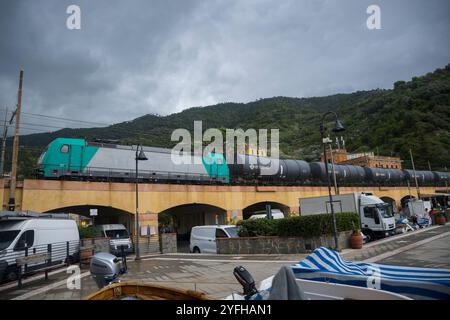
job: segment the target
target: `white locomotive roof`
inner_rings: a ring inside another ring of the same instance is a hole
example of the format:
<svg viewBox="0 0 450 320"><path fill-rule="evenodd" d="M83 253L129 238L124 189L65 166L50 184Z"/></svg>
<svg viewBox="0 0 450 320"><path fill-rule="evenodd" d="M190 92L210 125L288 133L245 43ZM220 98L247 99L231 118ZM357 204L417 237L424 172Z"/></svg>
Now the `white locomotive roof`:
<svg viewBox="0 0 450 320"><path fill-rule="evenodd" d="M88 147L89 146L95 146L104 148L108 148L135 151L137 147L136 145L119 145L106 143L92 142L87 142ZM143 147L144 152L148 152L167 153L171 153L171 149L155 147L149 147L143 146Z"/></svg>

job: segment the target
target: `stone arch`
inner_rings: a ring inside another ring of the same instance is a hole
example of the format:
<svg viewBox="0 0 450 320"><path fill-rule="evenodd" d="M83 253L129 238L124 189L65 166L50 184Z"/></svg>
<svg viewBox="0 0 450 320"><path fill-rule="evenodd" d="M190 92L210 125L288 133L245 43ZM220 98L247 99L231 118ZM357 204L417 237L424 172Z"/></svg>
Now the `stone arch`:
<svg viewBox="0 0 450 320"><path fill-rule="evenodd" d="M82 205L79 205L63 207L53 209L45 211L47 213L68 213L74 215L75 220L77 220L78 224L81 222L81 217L92 219L92 222L96 224L123 224L127 229L130 233L134 228L134 214L130 212L117 208L109 206L105 206L93 204L86 204ZM97 209L98 215L94 218L90 217L90 209Z"/></svg>
<svg viewBox="0 0 450 320"><path fill-rule="evenodd" d="M206 203L186 203L179 205L173 206L162 211L158 215L159 224L169 230L166 231L177 233L177 239L180 241L189 241L190 232L193 226L204 225L222 225L227 223L227 213L226 209Z"/></svg>
<svg viewBox="0 0 450 320"><path fill-rule="evenodd" d="M409 201L407 200L414 199L416 198L414 196L406 195L408 196L403 196L405 197L401 198L400 203L402 208L405 208L406 204Z"/></svg>
<svg viewBox="0 0 450 320"><path fill-rule="evenodd" d="M279 202L273 201L261 201L263 202L258 202L251 204L244 208L243 209L243 219L248 219L254 212L265 211L267 206L265 205L270 204L272 209L278 209L282 211L285 215L286 216L288 215L290 211L290 207L289 206Z"/></svg>

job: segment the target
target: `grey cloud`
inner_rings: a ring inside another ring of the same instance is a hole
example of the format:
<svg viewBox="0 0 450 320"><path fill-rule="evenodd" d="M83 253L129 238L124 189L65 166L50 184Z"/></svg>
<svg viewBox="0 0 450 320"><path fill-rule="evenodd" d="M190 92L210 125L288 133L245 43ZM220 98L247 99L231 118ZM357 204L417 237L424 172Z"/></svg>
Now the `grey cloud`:
<svg viewBox="0 0 450 320"><path fill-rule="evenodd" d="M315 96L377 88L390 88L394 81L426 73L450 62L450 44L448 40L450 24L450 3L445 0L420 1L416 0L353 0L349 1L325 0L276 0L144 1L86 1L28 1L1 1L0 9L0 106L13 106L15 101L18 71L22 66L25 70L24 111L109 123L125 121L147 113L169 114L189 107L206 105L227 101L245 102L264 97L279 96ZM66 30L66 9L69 4L79 4L82 11L82 29L78 31ZM382 12L382 30L371 31L366 28L366 8L373 3L380 5Z"/></svg>

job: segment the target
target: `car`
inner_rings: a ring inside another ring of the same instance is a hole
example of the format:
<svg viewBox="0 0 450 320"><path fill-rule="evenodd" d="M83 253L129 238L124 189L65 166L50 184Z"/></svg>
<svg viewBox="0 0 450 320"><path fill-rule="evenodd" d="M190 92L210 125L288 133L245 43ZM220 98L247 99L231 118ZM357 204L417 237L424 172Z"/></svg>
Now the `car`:
<svg viewBox="0 0 450 320"><path fill-rule="evenodd" d="M217 253L216 238L233 238L238 237L238 227L234 225L206 225L204 226L195 226L191 229L190 242L190 253Z"/></svg>

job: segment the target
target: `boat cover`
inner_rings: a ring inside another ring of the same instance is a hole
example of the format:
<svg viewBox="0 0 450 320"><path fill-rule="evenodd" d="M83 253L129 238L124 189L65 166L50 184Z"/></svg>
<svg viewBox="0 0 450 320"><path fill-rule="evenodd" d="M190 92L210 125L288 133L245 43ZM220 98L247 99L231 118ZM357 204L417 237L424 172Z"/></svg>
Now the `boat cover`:
<svg viewBox="0 0 450 320"><path fill-rule="evenodd" d="M416 299L431 299L450 300L450 269L419 268L407 266L387 265L371 263L352 262L343 260L339 253L324 247L321 247L316 249L302 261L292 267L294 273L297 278L309 280L335 283L356 286L378 289L392 292L407 296Z"/></svg>

